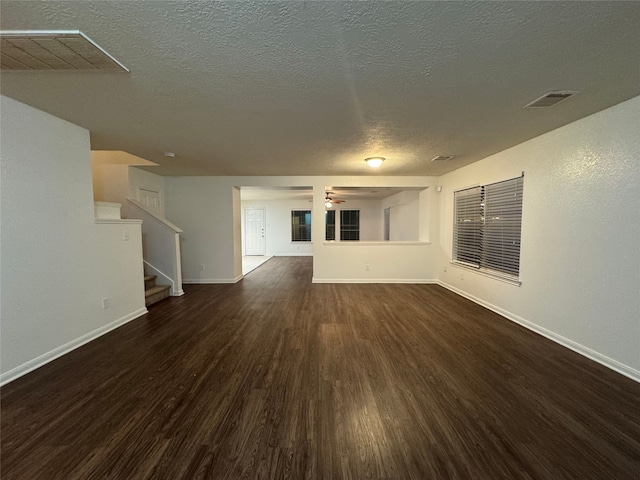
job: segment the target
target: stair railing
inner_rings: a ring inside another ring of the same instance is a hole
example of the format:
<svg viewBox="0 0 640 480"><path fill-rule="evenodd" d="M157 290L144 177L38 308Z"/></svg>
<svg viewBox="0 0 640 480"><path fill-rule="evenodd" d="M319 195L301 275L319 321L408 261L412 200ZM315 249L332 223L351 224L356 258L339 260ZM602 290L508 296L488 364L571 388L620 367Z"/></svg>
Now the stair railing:
<svg viewBox="0 0 640 480"><path fill-rule="evenodd" d="M123 207L123 214L128 218L142 219L142 231L143 253L145 272L158 276L158 283L171 285L171 296L183 296L179 234L184 231L167 220L147 210L144 205L132 198L127 198L127 202Z"/></svg>

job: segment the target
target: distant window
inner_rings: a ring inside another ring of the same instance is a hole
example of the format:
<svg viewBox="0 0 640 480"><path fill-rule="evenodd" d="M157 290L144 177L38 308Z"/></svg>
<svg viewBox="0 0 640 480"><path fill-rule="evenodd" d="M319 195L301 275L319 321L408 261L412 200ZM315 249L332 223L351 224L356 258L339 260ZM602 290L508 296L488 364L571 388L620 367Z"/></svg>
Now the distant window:
<svg viewBox="0 0 640 480"><path fill-rule="evenodd" d="M303 211L292 211L291 222L292 242L311 242L311 210L305 210Z"/></svg>
<svg viewBox="0 0 640 480"><path fill-rule="evenodd" d="M335 240L335 210L325 210L325 220L326 228L325 237L327 241Z"/></svg>
<svg viewBox="0 0 640 480"><path fill-rule="evenodd" d="M453 261L492 273L517 279L519 275L523 187L523 176L513 179L454 192L454 216Z"/></svg>
<svg viewBox="0 0 640 480"><path fill-rule="evenodd" d="M359 210L340 210L340 241L359 241Z"/></svg>

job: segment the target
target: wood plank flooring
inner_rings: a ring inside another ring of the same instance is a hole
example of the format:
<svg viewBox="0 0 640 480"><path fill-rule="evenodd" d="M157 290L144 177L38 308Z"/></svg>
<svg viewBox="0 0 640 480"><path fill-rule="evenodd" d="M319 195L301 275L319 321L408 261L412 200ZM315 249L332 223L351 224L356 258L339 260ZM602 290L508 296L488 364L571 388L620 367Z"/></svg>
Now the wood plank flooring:
<svg viewBox="0 0 640 480"><path fill-rule="evenodd" d="M436 285L343 285L311 284L311 257L275 257L236 285L186 285L186 294L151 307L148 314L2 388L1 475L4 480L71 479L572 479L640 479L640 385L514 324Z"/></svg>

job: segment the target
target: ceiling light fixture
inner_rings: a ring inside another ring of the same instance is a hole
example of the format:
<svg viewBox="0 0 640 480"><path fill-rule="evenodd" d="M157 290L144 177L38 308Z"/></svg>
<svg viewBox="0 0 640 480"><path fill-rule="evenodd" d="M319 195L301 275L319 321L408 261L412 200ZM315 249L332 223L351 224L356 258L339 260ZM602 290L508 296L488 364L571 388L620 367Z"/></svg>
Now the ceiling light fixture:
<svg viewBox="0 0 640 480"><path fill-rule="evenodd" d="M332 201L329 195L330 195L329 192L327 192L325 198L325 207L328 209L332 207Z"/></svg>
<svg viewBox="0 0 640 480"><path fill-rule="evenodd" d="M380 167L383 162L385 161L385 157L369 157L365 159L365 162L372 168L376 168Z"/></svg>
<svg viewBox="0 0 640 480"><path fill-rule="evenodd" d="M164 156L166 157L175 158L176 156L174 152L172 152L166 151L168 152L164 152Z"/></svg>

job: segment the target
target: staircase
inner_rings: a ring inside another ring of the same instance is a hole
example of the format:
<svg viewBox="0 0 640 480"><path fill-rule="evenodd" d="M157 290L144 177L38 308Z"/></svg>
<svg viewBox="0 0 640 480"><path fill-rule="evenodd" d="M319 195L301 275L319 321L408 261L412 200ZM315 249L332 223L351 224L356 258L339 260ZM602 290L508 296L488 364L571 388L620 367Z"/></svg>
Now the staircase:
<svg viewBox="0 0 640 480"><path fill-rule="evenodd" d="M166 285L156 285L156 275L145 275L144 279L145 289L145 306L149 306L162 300L170 296L170 286Z"/></svg>

